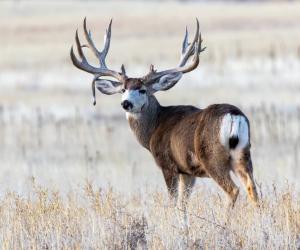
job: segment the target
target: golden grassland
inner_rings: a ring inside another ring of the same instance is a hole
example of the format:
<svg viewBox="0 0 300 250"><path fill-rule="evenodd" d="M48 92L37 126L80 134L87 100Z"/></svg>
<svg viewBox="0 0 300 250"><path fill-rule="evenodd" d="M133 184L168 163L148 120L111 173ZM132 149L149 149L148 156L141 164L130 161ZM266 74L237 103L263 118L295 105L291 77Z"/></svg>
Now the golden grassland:
<svg viewBox="0 0 300 250"><path fill-rule="evenodd" d="M169 204L167 195L157 192L125 197L112 189L98 189L90 183L86 183L85 187L62 197L58 191L45 189L33 183L32 189L27 196L20 196L15 193L7 193L0 201L0 242L3 249L146 249L216 249L300 249L300 202L299 195L292 187L287 185L281 191L277 190L275 185L268 195L262 197L258 208L251 205L244 199L240 199L233 210L227 211L224 205L224 200L214 193L207 190L197 191L193 196L188 211L189 223L188 232L183 230L178 209Z"/></svg>

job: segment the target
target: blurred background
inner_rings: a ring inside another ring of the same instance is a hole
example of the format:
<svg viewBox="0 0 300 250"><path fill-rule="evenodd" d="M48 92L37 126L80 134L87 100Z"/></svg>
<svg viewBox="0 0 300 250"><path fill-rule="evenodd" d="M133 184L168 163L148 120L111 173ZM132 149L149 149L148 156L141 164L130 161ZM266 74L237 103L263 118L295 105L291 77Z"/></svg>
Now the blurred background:
<svg viewBox="0 0 300 250"><path fill-rule="evenodd" d="M110 19L113 18L111 47L107 59L109 67L118 70L123 62L130 77L138 77L148 72L151 63L159 70L175 66L179 60L181 45L186 25L193 36L195 28L195 17L198 17L206 51L202 54L199 68L186 76L172 90L156 94L162 105L190 104L203 108L214 103L230 103L238 106L248 115L251 124L254 173L257 183L269 185L273 183L284 185L287 181L299 189L300 163L300 2L295 1L97 1L35 1L17 0L0 2L0 195L9 189L22 193L26 192L32 175L40 185L65 191L69 191L88 181L100 187L112 186L116 190L129 193L159 188L166 189L160 170L156 167L151 155L139 145L129 128L123 111L120 105L121 99L120 95L108 96L97 93L97 106L92 106L91 75L77 69L71 64L69 53L77 28L82 39L82 23L85 15L97 46L102 49L103 36ZM198 179L198 189L213 181ZM95 59L89 54L90 61L96 63Z"/></svg>

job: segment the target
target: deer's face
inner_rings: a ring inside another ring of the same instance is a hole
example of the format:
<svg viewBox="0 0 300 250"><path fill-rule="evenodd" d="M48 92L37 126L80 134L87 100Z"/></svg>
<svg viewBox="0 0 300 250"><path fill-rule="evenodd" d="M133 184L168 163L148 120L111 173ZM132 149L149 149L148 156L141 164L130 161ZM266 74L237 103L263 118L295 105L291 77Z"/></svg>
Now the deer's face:
<svg viewBox="0 0 300 250"><path fill-rule="evenodd" d="M122 93L122 100L121 104L123 108L126 112L133 113L137 114L142 112L147 106L148 105L149 91L142 83L143 82L139 79L128 79L124 85L121 91Z"/></svg>

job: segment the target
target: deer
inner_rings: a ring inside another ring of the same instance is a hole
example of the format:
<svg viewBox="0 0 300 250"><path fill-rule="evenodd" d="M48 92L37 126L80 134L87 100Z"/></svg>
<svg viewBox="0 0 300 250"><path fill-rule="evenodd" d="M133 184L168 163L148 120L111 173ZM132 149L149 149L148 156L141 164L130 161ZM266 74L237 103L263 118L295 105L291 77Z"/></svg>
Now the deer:
<svg viewBox="0 0 300 250"><path fill-rule="evenodd" d="M199 22L196 18L196 31L192 41L188 41L188 30L186 29L182 45L180 61L177 67L161 71L155 70L153 65L150 66L150 71L142 77L128 77L123 63L119 72L108 68L105 61L110 47L112 19L109 24L104 37L104 46L101 52L97 49L92 38L91 31L87 29L86 17L83 22L83 31L87 44L81 44L77 28L75 36L77 55L75 55L73 45L70 51L71 60L75 67L93 75L92 87L94 104L96 104L95 93L97 89L105 95L121 94L121 105L125 112L130 127L139 143L151 153L157 165L161 169L171 200L184 206L189 198L197 176L212 178L227 195L230 207L233 207L239 194L239 188L232 179L231 172L238 176L246 189L249 200L257 205L258 197L253 175L253 169L250 150L250 124L248 118L238 107L228 104L214 104L202 109L190 105L161 106L154 94L159 91L167 91L176 85L184 74L191 72L198 67L200 54L207 48L201 46L203 41L199 29ZM83 51L84 48L89 48L99 61L99 67L91 65L88 61Z"/></svg>

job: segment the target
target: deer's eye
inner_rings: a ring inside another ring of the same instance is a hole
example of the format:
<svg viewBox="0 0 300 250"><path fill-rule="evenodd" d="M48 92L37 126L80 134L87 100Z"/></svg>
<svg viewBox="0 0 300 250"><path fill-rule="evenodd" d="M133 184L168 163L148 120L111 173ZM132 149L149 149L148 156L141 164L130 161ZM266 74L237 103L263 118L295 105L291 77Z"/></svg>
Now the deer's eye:
<svg viewBox="0 0 300 250"><path fill-rule="evenodd" d="M126 91L124 88L120 91L123 93Z"/></svg>
<svg viewBox="0 0 300 250"><path fill-rule="evenodd" d="M138 93L145 94L146 92L146 90L142 89L138 91L140 92Z"/></svg>

